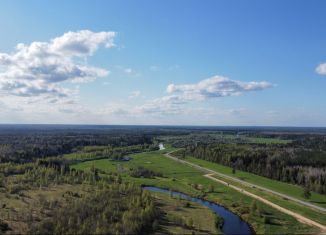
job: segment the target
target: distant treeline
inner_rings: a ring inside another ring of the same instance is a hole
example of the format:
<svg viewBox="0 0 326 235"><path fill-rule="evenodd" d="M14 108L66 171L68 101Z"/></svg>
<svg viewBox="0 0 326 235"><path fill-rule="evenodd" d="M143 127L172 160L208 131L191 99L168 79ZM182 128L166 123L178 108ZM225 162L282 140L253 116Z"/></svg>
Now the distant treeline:
<svg viewBox="0 0 326 235"><path fill-rule="evenodd" d="M190 155L197 158L206 160L228 166L240 170L249 172L280 181L306 186L314 191L322 194L326 194L326 155L325 146L321 144L324 138L318 137L314 140L308 141L298 141L294 144L282 145L242 144L223 144L219 143L211 144L195 144L187 146L184 153L178 153L181 155Z"/></svg>
<svg viewBox="0 0 326 235"><path fill-rule="evenodd" d="M0 162L28 162L38 158L42 158L50 156L56 156L73 152L84 146L96 145L103 146L125 146L143 144L152 144L153 135L149 133L139 132L116 131L108 132L72 132L68 131L64 132L63 131L59 132L54 131L52 132L34 132L30 133L26 132L22 133L6 134L0 134Z"/></svg>
<svg viewBox="0 0 326 235"><path fill-rule="evenodd" d="M229 143L212 143L208 144L200 143L190 144L185 147L185 152L179 152L179 155L190 155L202 159L228 166L240 170L249 172L266 177L277 180L294 184L305 186L311 190L322 194L326 194L326 137L322 135L305 135L296 138L293 142L286 144L263 144Z"/></svg>
<svg viewBox="0 0 326 235"><path fill-rule="evenodd" d="M158 150L159 148L157 144L149 144L145 143L145 144L132 145L128 146L116 147L110 145L108 146L87 146L81 149L80 151L65 155L63 159L69 160L84 161L97 159L101 159L120 160L125 160L128 154L140 153L141 152L151 151Z"/></svg>
<svg viewBox="0 0 326 235"><path fill-rule="evenodd" d="M0 125L0 163L7 162L23 163L32 161L38 158L43 158L51 156L57 156L79 151L86 146L101 146L122 147L134 145L153 145L153 140L159 136L170 135L180 135L189 134L191 130L184 128L156 127L136 126L80 126L48 125Z"/></svg>

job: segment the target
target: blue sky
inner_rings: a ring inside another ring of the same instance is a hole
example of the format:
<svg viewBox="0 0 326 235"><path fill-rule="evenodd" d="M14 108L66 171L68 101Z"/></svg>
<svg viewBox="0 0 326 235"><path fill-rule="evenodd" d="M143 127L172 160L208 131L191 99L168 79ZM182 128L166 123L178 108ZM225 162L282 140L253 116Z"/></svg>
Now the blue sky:
<svg viewBox="0 0 326 235"><path fill-rule="evenodd" d="M326 63L326 1L318 1L171 1L0 1L0 27L2 31L0 39L0 123L69 123L92 124L161 124L194 125L266 125L289 126L326 126ZM37 52L31 50L36 42L42 42ZM25 46L17 47L21 42Z"/></svg>

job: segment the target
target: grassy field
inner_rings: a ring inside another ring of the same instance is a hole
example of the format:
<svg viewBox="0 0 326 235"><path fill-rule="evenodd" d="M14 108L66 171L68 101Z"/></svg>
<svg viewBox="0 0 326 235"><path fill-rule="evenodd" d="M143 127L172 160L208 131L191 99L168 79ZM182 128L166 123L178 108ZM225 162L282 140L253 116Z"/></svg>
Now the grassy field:
<svg viewBox="0 0 326 235"><path fill-rule="evenodd" d="M151 193L155 196L155 200L163 214L160 219L159 224L159 228L155 234L190 234L193 232L196 234L223 234L215 227L215 216L211 210L197 203L191 202L186 206L186 200L179 200L175 198L171 198L167 195L159 193ZM193 226L185 226L181 224L187 224L190 220L193 222Z"/></svg>
<svg viewBox="0 0 326 235"><path fill-rule="evenodd" d="M191 157L186 157L185 161L186 160L196 164L216 171L234 177L236 177L247 182L271 189L280 193L286 194L295 198L309 202L322 207L326 208L326 196L317 193L311 192L311 198L308 200L303 197L303 188L299 186L294 185L278 181L246 172L240 171L236 171L236 173L232 175L232 168L228 167L218 164L203 160Z"/></svg>
<svg viewBox="0 0 326 235"><path fill-rule="evenodd" d="M161 151L137 154L133 155L134 159L128 162L113 162L105 159L85 162L74 165L74 169L86 170L90 170L93 166L104 171L113 171L121 173L125 180L142 185L151 185L160 187L169 188L175 191L180 191L195 196L202 196L205 191L205 198L220 204L228 208L239 215L251 224L257 233L267 233L271 234L294 233L309 234L316 233L317 229L300 223L292 217L282 213L258 201L256 202L258 208L262 208L263 213L249 213L253 199L242 194L228 187L203 177L202 173L188 166L181 164L162 156L162 152L170 151L170 148L165 151ZM134 178L129 176L129 169L141 166L146 168L163 174L163 177L158 177L150 179L146 178ZM270 217L270 223L264 223L264 216ZM213 192L207 192L210 187L214 188ZM194 185L198 185L200 189L194 187Z"/></svg>
<svg viewBox="0 0 326 235"><path fill-rule="evenodd" d="M66 204L74 200L70 195L66 194L66 192L80 193L88 193L88 189L83 187L80 185L76 185L64 184L66 185L61 185L38 189L26 190L22 191L19 195L15 194L10 194L6 192L0 192L0 200L1 204L0 213L0 218L3 218L8 224L11 229L8 233L11 234L22 234L27 232L29 227L26 221L31 219L35 224L42 220L49 217L51 209L61 207Z"/></svg>

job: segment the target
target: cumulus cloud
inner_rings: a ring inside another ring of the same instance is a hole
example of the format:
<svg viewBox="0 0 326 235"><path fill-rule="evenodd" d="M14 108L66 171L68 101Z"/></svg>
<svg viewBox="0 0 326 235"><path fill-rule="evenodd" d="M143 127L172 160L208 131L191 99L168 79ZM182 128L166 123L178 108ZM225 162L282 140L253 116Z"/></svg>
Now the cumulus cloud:
<svg viewBox="0 0 326 235"><path fill-rule="evenodd" d="M323 63L321 64L317 67L315 71L317 71L315 72L321 75L326 75L326 63Z"/></svg>
<svg viewBox="0 0 326 235"><path fill-rule="evenodd" d="M176 114L180 114L184 111L181 105L185 102L177 96L172 95L170 96L165 96L146 101L145 103L138 105L132 105L125 103L111 103L101 110L100 110L99 114L104 115L122 115L125 117L141 117L156 116L160 116Z"/></svg>
<svg viewBox="0 0 326 235"><path fill-rule="evenodd" d="M83 31L65 33L63 36L55 38L56 39L51 40L51 46L53 51L64 54L64 55L77 56L93 55L94 52L98 49L99 45L104 44L105 47L108 48L115 46L113 40L116 34L115 32L101 32L95 33L91 31L87 30L81 30Z"/></svg>
<svg viewBox="0 0 326 235"><path fill-rule="evenodd" d="M185 114L186 110L193 110L193 107L186 107L193 101L202 101L211 98L240 95L245 92L263 90L273 86L271 84L265 81L259 82L255 81L247 82L237 81L221 76L215 76L201 81L195 84L184 84L178 85L172 84L168 85L166 91L169 94L155 99L149 100L143 104L133 107L124 107L125 114L136 116L149 115L161 116L166 115ZM245 111L245 109L232 109L225 112L234 115L239 115Z"/></svg>
<svg viewBox="0 0 326 235"><path fill-rule="evenodd" d="M237 81L221 76L215 76L201 81L195 84L184 84L178 85L172 84L168 85L166 90L168 94L164 96L150 100L149 100L143 104L133 107L124 107L124 113L127 114L136 116L147 115L163 115L184 114L187 109L187 105L194 101L203 101L210 98L213 98L239 95L245 92L263 90L272 87L272 84L264 81L260 82L255 81L247 82ZM239 115L246 111L244 109L231 109L226 112L233 115ZM191 106L189 110L194 110ZM135 93L134 96L138 94Z"/></svg>
<svg viewBox="0 0 326 235"><path fill-rule="evenodd" d="M70 90L62 86L62 82L70 82L79 83L92 81L99 77L107 76L109 72L105 69L91 66L85 63L86 58L93 55L98 48L102 45L107 48L114 47L114 42L115 32L94 32L87 30L73 32L68 32L59 37L52 39L48 42L33 42L27 45L21 43L17 45L15 50L11 54L4 53L0 53L0 95L7 95L25 97L43 96L48 97L66 97L70 95Z"/></svg>
<svg viewBox="0 0 326 235"><path fill-rule="evenodd" d="M236 96L249 91L254 91L263 90L272 87L272 84L265 81L259 82L255 81L247 82L232 80L228 78L221 76L213 76L213 77L206 79L194 84L184 84L178 85L172 84L168 85L167 90L168 94L176 94L185 100L204 100L210 98L222 97L229 96Z"/></svg>
<svg viewBox="0 0 326 235"><path fill-rule="evenodd" d="M177 114L181 112L182 112L182 107L179 105L184 104L184 101L178 96L173 95L169 96L165 96L148 101L145 104L137 106L130 110L131 114L136 115L142 115L153 114L157 115L172 114Z"/></svg>

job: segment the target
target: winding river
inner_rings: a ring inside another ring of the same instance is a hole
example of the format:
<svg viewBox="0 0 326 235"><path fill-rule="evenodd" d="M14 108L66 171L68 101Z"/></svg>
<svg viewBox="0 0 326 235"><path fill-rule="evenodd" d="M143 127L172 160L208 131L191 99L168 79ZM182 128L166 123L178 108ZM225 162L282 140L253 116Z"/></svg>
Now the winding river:
<svg viewBox="0 0 326 235"><path fill-rule="evenodd" d="M199 203L213 210L213 211L224 219L224 224L221 230L224 234L229 235L238 234L249 235L254 234L254 233L250 227L249 224L242 220L239 216L235 214L223 207L215 203L189 196L189 195L178 192L172 192L173 197L177 197L177 198L181 197L183 199L190 200L194 202ZM169 194L170 192L169 190L157 187L147 186L143 187L143 189L149 191L162 193Z"/></svg>

